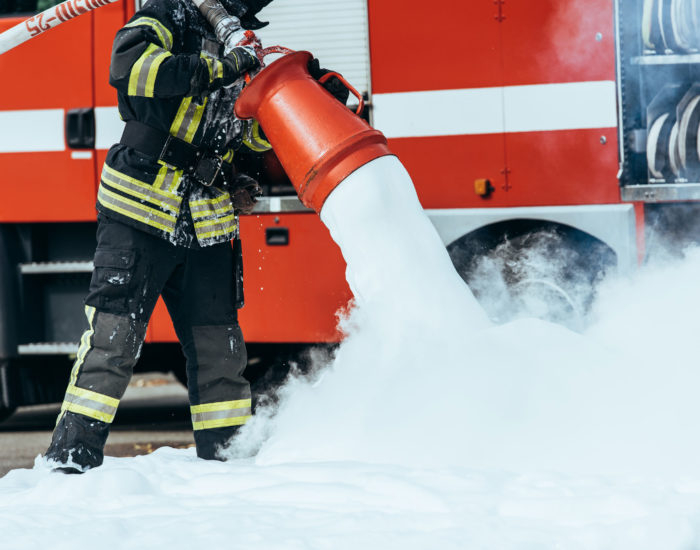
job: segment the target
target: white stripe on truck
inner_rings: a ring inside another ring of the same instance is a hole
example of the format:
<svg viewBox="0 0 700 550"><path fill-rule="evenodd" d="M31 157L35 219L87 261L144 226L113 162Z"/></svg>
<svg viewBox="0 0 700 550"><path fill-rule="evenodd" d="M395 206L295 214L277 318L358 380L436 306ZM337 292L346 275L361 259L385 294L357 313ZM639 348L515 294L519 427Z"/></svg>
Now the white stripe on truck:
<svg viewBox="0 0 700 550"><path fill-rule="evenodd" d="M602 128L617 127L616 96L615 82L611 81L598 81L518 86L374 94L372 98L374 126L390 138L488 134Z"/></svg>

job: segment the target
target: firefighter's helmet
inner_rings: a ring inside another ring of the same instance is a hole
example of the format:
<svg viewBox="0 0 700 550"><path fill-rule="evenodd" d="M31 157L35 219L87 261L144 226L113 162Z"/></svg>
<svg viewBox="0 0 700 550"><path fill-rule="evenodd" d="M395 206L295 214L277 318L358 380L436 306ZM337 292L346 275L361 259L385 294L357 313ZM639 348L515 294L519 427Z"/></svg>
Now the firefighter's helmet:
<svg viewBox="0 0 700 550"><path fill-rule="evenodd" d="M270 3L273 0L221 0L223 5L229 13L239 18L243 27L248 30L257 30L266 26L269 22L262 22L256 17L257 13Z"/></svg>

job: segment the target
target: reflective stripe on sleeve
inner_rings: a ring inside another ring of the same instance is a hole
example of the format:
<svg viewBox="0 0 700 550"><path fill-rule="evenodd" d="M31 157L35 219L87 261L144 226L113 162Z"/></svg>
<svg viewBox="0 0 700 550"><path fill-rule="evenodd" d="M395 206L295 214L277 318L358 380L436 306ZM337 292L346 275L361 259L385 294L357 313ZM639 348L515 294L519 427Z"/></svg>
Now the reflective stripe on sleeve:
<svg viewBox="0 0 700 550"><path fill-rule="evenodd" d="M200 57L206 61L209 73L209 83L215 82L214 80L223 78L223 63L214 57L204 52L200 52Z"/></svg>
<svg viewBox="0 0 700 550"><path fill-rule="evenodd" d="M240 425L244 424L252 417L252 404L251 399L238 400L213 403L191 406L191 410L193 429L197 430Z"/></svg>
<svg viewBox="0 0 700 550"><path fill-rule="evenodd" d="M228 163L232 163L234 158L234 150L232 149L228 149L226 153L222 156L222 160Z"/></svg>
<svg viewBox="0 0 700 550"><path fill-rule="evenodd" d="M87 416L110 424L114 419L120 400L72 385L67 389L61 411L65 410Z"/></svg>
<svg viewBox="0 0 700 550"><path fill-rule="evenodd" d="M154 97L154 90L157 73L160 66L164 60L173 54L151 43L138 60L134 64L131 71L128 90L128 95L133 96L147 97L151 98Z"/></svg>
<svg viewBox="0 0 700 550"><path fill-rule="evenodd" d="M247 121L243 134L243 142L247 147L256 152L264 152L269 150L272 148L271 144L260 136L260 127L257 120Z"/></svg>
<svg viewBox="0 0 700 550"><path fill-rule="evenodd" d="M168 28L162 23L156 19L148 17L141 17L125 25L125 28L129 27L144 26L150 27L158 36L162 46L167 50L172 50L173 40L172 34Z"/></svg>

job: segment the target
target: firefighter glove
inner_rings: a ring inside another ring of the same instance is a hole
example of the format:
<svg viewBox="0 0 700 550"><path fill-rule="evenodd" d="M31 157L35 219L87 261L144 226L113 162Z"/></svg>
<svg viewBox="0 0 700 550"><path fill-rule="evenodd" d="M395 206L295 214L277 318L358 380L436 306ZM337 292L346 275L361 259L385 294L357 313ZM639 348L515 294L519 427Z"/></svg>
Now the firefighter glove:
<svg viewBox="0 0 700 550"><path fill-rule="evenodd" d="M239 46L232 49L230 53L222 60L224 66L223 85L228 86L232 84L247 72L258 67L260 64L259 60L252 48L244 46Z"/></svg>
<svg viewBox="0 0 700 550"><path fill-rule="evenodd" d="M349 90L344 86L340 80L335 77L332 77L321 85L339 101L345 105L347 102L349 95ZM318 59L313 58L309 61L308 68L310 74L314 79L318 80L326 74L331 71L327 69L321 68Z"/></svg>
<svg viewBox="0 0 700 550"><path fill-rule="evenodd" d="M237 174L231 187L232 203L237 214L251 214L254 208L258 198L262 195L262 189L256 180L244 174Z"/></svg>

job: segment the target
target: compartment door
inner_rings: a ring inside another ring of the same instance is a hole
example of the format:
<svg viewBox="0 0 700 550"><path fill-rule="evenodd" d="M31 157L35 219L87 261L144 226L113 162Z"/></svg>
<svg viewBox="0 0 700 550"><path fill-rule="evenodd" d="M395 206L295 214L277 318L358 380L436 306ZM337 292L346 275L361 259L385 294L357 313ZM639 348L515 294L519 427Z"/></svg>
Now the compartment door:
<svg viewBox="0 0 700 550"><path fill-rule="evenodd" d="M85 114L74 120L75 132L90 132L89 110L93 108L93 13L90 12L60 25L0 56L0 72L2 83L0 87L0 178L4 197L0 204L0 222L86 221L95 219L95 148L88 146L69 148L66 137L66 118L73 109L86 109ZM16 2L0 3L0 32L8 29L51 5L45 0L25 0Z"/></svg>
<svg viewBox="0 0 700 550"><path fill-rule="evenodd" d="M615 46L613 6L611 0L541 0L534 2L523 0L507 1L503 5L502 41L503 47L504 109L508 186L501 203L505 206L562 205L612 203L619 202L616 89L615 84Z"/></svg>

